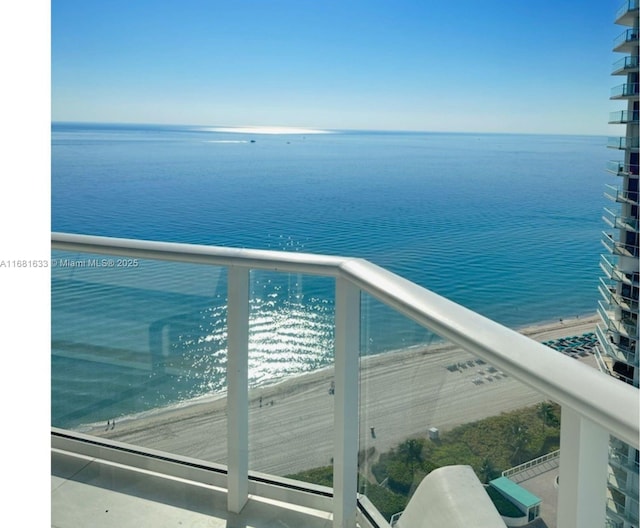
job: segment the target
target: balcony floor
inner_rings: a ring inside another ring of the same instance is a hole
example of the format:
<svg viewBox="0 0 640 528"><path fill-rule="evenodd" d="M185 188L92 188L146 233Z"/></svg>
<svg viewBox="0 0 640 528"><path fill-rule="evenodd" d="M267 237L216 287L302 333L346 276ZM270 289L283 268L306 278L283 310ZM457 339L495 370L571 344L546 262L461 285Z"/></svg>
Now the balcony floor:
<svg viewBox="0 0 640 528"><path fill-rule="evenodd" d="M331 514L303 507L252 496L240 515L226 513L226 490L148 471L135 469L118 464L54 449L52 453L51 470L51 526L57 528L75 528L89 526L93 528L190 527L225 528L236 527L240 528L293 527L328 528L332 526Z"/></svg>

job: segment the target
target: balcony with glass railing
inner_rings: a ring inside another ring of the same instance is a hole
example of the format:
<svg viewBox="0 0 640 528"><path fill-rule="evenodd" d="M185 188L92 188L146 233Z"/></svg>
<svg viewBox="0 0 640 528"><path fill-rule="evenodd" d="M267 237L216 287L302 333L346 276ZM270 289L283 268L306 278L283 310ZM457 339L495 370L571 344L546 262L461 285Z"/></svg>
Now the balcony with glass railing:
<svg viewBox="0 0 640 528"><path fill-rule="evenodd" d="M638 358L635 352L635 345L631 346L632 341L626 338L626 342L630 345L623 345L620 336L616 334L617 342L614 340L614 336L610 335L606 335L606 330L599 324L596 328L596 334L603 352L605 356L615 361L618 361L634 367L638 367Z"/></svg>
<svg viewBox="0 0 640 528"><path fill-rule="evenodd" d="M612 88L611 91L610 99L623 99L628 98L637 97L639 93L639 83L623 83Z"/></svg>
<svg viewBox="0 0 640 528"><path fill-rule="evenodd" d="M266 526L278 522L291 526L386 527L392 515L404 510L407 501L430 499L410 496L422 478L436 467L458 464L471 466L482 482L494 473L561 447L557 523L564 528L599 527L605 525L607 456L610 434L637 447L639 434L637 390L517 332L504 327L362 259L56 234L52 238L51 352L52 356L52 524L61 527L91 524L100 515L100 526L140 526L139 509L149 524L155 518L176 524ZM479 436L471 452L455 448L458 437L473 429L473 434L505 419L505 447L495 455L477 456L489 443ZM536 425L545 402L555 402L558 416Z"/></svg>
<svg viewBox="0 0 640 528"><path fill-rule="evenodd" d="M639 66L639 57L636 55L632 55L630 56L626 56L618 60L613 63L612 71L612 75L625 75L630 72L638 70Z"/></svg>
<svg viewBox="0 0 640 528"><path fill-rule="evenodd" d="M638 28L632 28L626 30L616 37L614 41L613 51L620 52L624 52L631 51L635 46L637 49L638 41Z"/></svg>
<svg viewBox="0 0 640 528"><path fill-rule="evenodd" d="M599 299L597 311L604 324L607 329L617 333L626 338L637 340L638 336L638 327L637 320L631 317L626 316L622 317L616 314L615 307Z"/></svg>
<svg viewBox="0 0 640 528"><path fill-rule="evenodd" d="M608 224L611 228L622 229L629 231L638 231L638 218L630 216L622 216L615 212L608 209L609 208L604 208L604 214L602 218L604 222Z"/></svg>
<svg viewBox="0 0 640 528"><path fill-rule="evenodd" d="M621 111L611 112L609 116L609 124L619 124L638 123L639 117L639 111L625 111Z"/></svg>
<svg viewBox="0 0 640 528"><path fill-rule="evenodd" d="M620 519L632 523L638 523L638 503L629 500L630 505L610 497L607 501L607 509L611 514Z"/></svg>
<svg viewBox="0 0 640 528"><path fill-rule="evenodd" d="M636 473L638 473L640 466L637 460L629 456L629 446L628 446L616 439L612 439L609 451L609 458L610 462L625 470L630 470Z"/></svg>
<svg viewBox="0 0 640 528"><path fill-rule="evenodd" d="M621 150L632 149L634 150L639 148L639 138L632 136L630 137L609 137L607 141L607 147Z"/></svg>
<svg viewBox="0 0 640 528"><path fill-rule="evenodd" d="M623 176L638 175L638 171L639 169L638 165L626 165L623 161L611 160L606 163L606 170L611 173L619 176ZM619 145L619 139L621 138L609 138L609 143L613 142L614 139L616 144ZM612 145L608 145L611 149ZM619 146L615 146L615 148L619 148Z"/></svg>
<svg viewBox="0 0 640 528"><path fill-rule="evenodd" d="M625 2L621 5L616 13L615 18L615 23L622 25L632 26L637 23L639 4L639 0L625 0Z"/></svg>
<svg viewBox="0 0 640 528"><path fill-rule="evenodd" d="M638 309L638 299L631 297L629 292L622 293L617 291L617 283L613 282L607 282L606 278L600 277L598 288L601 295L606 302L610 305L616 305L627 311L636 312Z"/></svg>
<svg viewBox="0 0 640 528"><path fill-rule="evenodd" d="M609 233L604 232L601 241L603 245L612 255L626 257L636 257L640 256L639 247L634 244L626 243L615 240L613 235Z"/></svg>
<svg viewBox="0 0 640 528"><path fill-rule="evenodd" d="M605 197L615 202L620 203L626 203L632 205L638 205L639 201L639 191L635 191L625 190L618 186L614 186L609 184L605 184L606 189L605 193Z"/></svg>
<svg viewBox="0 0 640 528"><path fill-rule="evenodd" d="M600 260L600 267L608 278L630 286L638 286L639 282L638 279L638 275L636 272L635 276L630 273L626 273L620 269L619 270L617 259L614 255L601 255Z"/></svg>

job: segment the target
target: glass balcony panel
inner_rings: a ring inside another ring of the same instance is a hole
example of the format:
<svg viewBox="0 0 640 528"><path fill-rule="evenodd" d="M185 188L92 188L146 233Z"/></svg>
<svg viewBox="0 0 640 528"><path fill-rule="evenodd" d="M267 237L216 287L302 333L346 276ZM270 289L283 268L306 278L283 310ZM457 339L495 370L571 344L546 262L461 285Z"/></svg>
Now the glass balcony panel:
<svg viewBox="0 0 640 528"><path fill-rule="evenodd" d="M615 17L616 23L625 23L629 22L633 23L635 16L637 20L637 13L632 13L638 10L639 4L639 0L626 0L620 7L617 12Z"/></svg>
<svg viewBox="0 0 640 528"><path fill-rule="evenodd" d="M613 174L618 174L624 170L624 162L615 160L611 160L607 162L606 169L610 172L615 173ZM612 138L608 138L608 144L611 142Z"/></svg>
<svg viewBox="0 0 640 528"><path fill-rule="evenodd" d="M625 191L620 187L607 184L605 186L609 191L605 191L605 196L614 201L621 203L628 203L638 205L638 198L639 194L637 190L629 190Z"/></svg>
<svg viewBox="0 0 640 528"><path fill-rule="evenodd" d="M639 115L638 111L628 111L624 110L624 111L611 112L609 118L609 123L627 123L638 122Z"/></svg>
<svg viewBox="0 0 640 528"><path fill-rule="evenodd" d="M638 56L626 56L614 62L613 67L613 72L623 72L626 70L636 69L639 67Z"/></svg>
<svg viewBox="0 0 640 528"><path fill-rule="evenodd" d="M250 274L249 374L249 470L324 484L331 487L334 428L333 368L334 356L334 306L335 282L332 278L254 270Z"/></svg>
<svg viewBox="0 0 640 528"><path fill-rule="evenodd" d="M638 40L638 29L632 28L624 31L614 39L614 49L615 49L625 44L634 42Z"/></svg>
<svg viewBox="0 0 640 528"><path fill-rule="evenodd" d="M52 255L51 284L51 374L52 425L175 454L195 457L213 462L223 462L226 455L226 271L212 266L55 251Z"/></svg>
<svg viewBox="0 0 640 528"><path fill-rule="evenodd" d="M629 97L638 95L638 91L639 83L625 83L620 85L616 86L611 89L611 98L620 97Z"/></svg>
<svg viewBox="0 0 640 528"><path fill-rule="evenodd" d="M621 161L610 160L612 161L607 162L606 169L614 174L621 176L632 175L638 175L639 167L637 164L632 164L626 165ZM620 148L621 140L622 138L608 138L608 148Z"/></svg>
<svg viewBox="0 0 640 528"><path fill-rule="evenodd" d="M501 477L502 472L532 461L559 448L560 409L540 394L492 366L433 334L425 331L407 319L402 319L369 295L363 295L360 370L360 409L359 492L365 495L387 519L402 511L424 477L438 467L459 464L471 466L482 483ZM533 479L523 482L524 469L517 468L512 479L535 494L538 484ZM564 352L581 361L594 361L593 356L580 357L577 353L579 337L575 344L566 343ZM557 465L545 477L552 487ZM548 515L555 522L554 514L543 505L542 516Z"/></svg>

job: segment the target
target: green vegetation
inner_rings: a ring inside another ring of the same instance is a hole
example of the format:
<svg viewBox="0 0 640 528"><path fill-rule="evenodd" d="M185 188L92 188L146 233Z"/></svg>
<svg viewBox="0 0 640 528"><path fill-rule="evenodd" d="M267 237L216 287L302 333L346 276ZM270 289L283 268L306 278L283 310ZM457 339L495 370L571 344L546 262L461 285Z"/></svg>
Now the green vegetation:
<svg viewBox="0 0 640 528"><path fill-rule="evenodd" d="M333 466L325 466L304 471L294 475L288 475L285 477L330 487L333 487Z"/></svg>
<svg viewBox="0 0 640 528"><path fill-rule="evenodd" d="M359 488L376 506L387 519L393 514L403 509L418 485L427 474L438 467L461 464L470 465L484 484L500 476L502 471L555 450L559 448L560 407L547 401L541 404L462 425L442 434L437 442L424 437L408 439L388 452L380 454L375 462L375 450L371 449L365 454L360 452L359 463L363 471L367 461L371 462L369 478L360 475ZM321 468L290 476L296 479L331 486L332 468Z"/></svg>

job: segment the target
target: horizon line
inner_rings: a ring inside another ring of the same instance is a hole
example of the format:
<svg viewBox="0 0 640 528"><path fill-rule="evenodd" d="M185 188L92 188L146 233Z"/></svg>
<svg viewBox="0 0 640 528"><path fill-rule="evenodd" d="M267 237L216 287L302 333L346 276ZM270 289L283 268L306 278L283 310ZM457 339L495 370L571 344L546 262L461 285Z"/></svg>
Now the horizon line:
<svg viewBox="0 0 640 528"><path fill-rule="evenodd" d="M386 133L409 134L474 134L497 135L528 135L551 136L567 136L608 137L607 133L532 132L503 131L449 130L407 129L393 128L387 129L365 128L328 128L297 125L227 125L168 123L108 121L58 120L51 120L50 125L60 124L101 125L136 127L134 126L153 127L179 127L183 128L190 127L197 128L203 131L253 134L274 135L314 135L342 133Z"/></svg>

